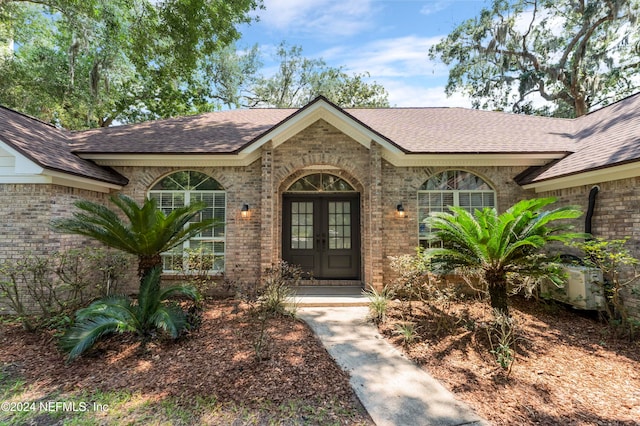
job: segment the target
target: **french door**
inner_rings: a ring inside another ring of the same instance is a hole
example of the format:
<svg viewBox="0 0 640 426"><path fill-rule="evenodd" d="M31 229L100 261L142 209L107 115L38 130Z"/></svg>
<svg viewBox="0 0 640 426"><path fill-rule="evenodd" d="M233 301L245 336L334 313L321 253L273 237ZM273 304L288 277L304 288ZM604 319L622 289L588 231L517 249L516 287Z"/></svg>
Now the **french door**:
<svg viewBox="0 0 640 426"><path fill-rule="evenodd" d="M360 279L360 209L359 194L327 194L320 195L316 194L310 195L283 195L283 238L282 245L283 259L289 263L297 265L317 279Z"/></svg>

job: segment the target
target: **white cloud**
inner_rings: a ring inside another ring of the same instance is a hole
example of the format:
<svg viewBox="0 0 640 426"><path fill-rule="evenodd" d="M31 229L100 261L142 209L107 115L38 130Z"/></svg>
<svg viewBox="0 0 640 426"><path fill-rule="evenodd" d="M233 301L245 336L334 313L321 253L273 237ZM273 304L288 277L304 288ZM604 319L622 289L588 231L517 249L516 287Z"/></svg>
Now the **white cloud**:
<svg viewBox="0 0 640 426"><path fill-rule="evenodd" d="M385 77L402 77L421 76L440 77L448 75L446 65L429 60L428 54L429 48L441 38L439 37L427 37L407 36L396 38L378 40L359 46L345 46L335 47L320 53L320 56L333 65L344 65L348 71L359 73L369 72L372 77L380 78Z"/></svg>
<svg viewBox="0 0 640 426"><path fill-rule="evenodd" d="M441 0L437 1L433 1L429 2L421 8L420 13L424 15L429 15L443 10L447 8L451 5L452 1L450 0Z"/></svg>
<svg viewBox="0 0 640 426"><path fill-rule="evenodd" d="M257 13L261 20L266 26L283 33L294 34L301 34L323 39L351 36L362 32L370 28L374 22L371 18L374 11L373 0L351 0L347 1L333 0L264 0L265 9Z"/></svg>
<svg viewBox="0 0 640 426"><path fill-rule="evenodd" d="M371 82L375 81L385 87L389 94L389 101L391 106L416 107L428 106L435 107L471 107L471 101L460 94L455 94L448 98L444 92L444 87L448 74L448 68L442 63L430 60L428 56L429 48L440 40L442 36L430 37L406 36L401 37L377 40L358 46L337 46L322 52L318 55L327 61L331 66L344 66L346 71L350 73L369 73Z"/></svg>
<svg viewBox="0 0 640 426"><path fill-rule="evenodd" d="M404 81L395 79L391 80L382 79L377 81L386 88L389 93L389 102L391 106L396 107L458 107L471 108L472 106L470 99L459 93L455 93L449 98L445 93L444 86L430 87L417 81Z"/></svg>

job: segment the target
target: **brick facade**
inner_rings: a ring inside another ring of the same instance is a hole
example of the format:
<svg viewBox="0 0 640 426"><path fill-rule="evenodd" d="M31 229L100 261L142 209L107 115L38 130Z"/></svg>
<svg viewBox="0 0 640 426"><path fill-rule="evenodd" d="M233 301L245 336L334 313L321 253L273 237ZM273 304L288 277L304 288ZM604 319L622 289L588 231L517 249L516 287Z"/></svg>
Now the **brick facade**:
<svg viewBox="0 0 640 426"><path fill-rule="evenodd" d="M414 254L419 243L418 239L417 196L419 189L431 176L453 168L447 167L396 167L385 161L383 166L382 177L382 212L384 225L382 235L384 251L382 255L384 266L385 283L391 281L395 276L390 266L389 256L395 256L403 254ZM498 210L504 211L513 204L520 200L535 197L534 193L523 189L513 181L513 177L522 171L524 167L462 167L457 169L466 170L482 178L495 190ZM396 218L396 207L401 202L406 212L406 218Z"/></svg>
<svg viewBox="0 0 640 426"><path fill-rule="evenodd" d="M73 203L79 200L87 200L106 204L108 198L108 194L57 185L29 184L0 184L0 254L0 263L4 261L14 262L31 255L38 257L44 257L56 252L63 252L71 249L98 246L96 242L80 236L57 233L51 229L50 224L54 218L70 217L74 208ZM121 289L127 293L136 290L135 282L122 283ZM24 304L28 307L35 308L35 301L27 299Z"/></svg>
<svg viewBox="0 0 640 426"><path fill-rule="evenodd" d="M374 142L367 148L323 120L320 120L275 148L271 143L263 145L260 159L246 167L192 167L188 168L208 174L220 182L227 191L226 276L231 280L246 283L256 282L264 270L282 257L282 199L289 186L305 175L322 172L339 176L351 184L360 195L361 210L361 278L364 284L380 288L394 277L389 265L389 256L413 253L418 243L418 227L416 211L418 188L432 175L448 169L441 167L395 167L382 158L382 148ZM499 210L503 210L520 199L531 197L533 193L524 190L513 181L513 177L522 171L524 167L479 167L468 170L482 177L496 190ZM185 168L151 167L120 167L115 169L132 182L122 191L140 201L154 183L166 175ZM399 219L394 215L397 203L403 203L408 213L406 219ZM245 203L250 206L252 217L248 220L240 218L240 208Z"/></svg>
<svg viewBox="0 0 640 426"><path fill-rule="evenodd" d="M513 178L525 170L526 166L440 167L396 167L383 158L384 147L373 140L368 143L358 142L328 122L320 119L278 145L271 140L260 146L260 157L248 166L200 167L121 166L113 168L131 182L121 191L140 202L146 197L149 190L159 179L179 170L196 170L215 178L226 190L225 277L243 285L256 283L264 270L282 257L283 195L295 181L306 175L320 172L336 175L351 184L360 197L360 275L362 283L379 289L394 278L388 257L413 253L418 244L417 193L422 184L433 175L449 169L467 170L483 178L496 191L498 211L503 211L518 200L540 196L557 196L562 204L578 204L586 211L590 185L538 194L522 189ZM88 243L85 239L53 233L49 227L50 219L69 215L74 201L82 199L106 203L108 194L53 185L1 184L0 218L0 259L18 258L27 252L43 254ZM593 221L594 235L610 238L632 237L634 256L640 256L640 178L602 183ZM407 215L404 219L395 216L397 204L403 204ZM250 206L251 218L242 218L240 212L244 203Z"/></svg>
<svg viewBox="0 0 640 426"><path fill-rule="evenodd" d="M67 217L71 215L74 202L83 199L98 202L105 202L108 196L101 193L56 185L28 184L0 184L0 215L1 219L0 224L0 260L7 259L18 259L29 253L36 255L44 255L53 252L90 244L86 238L56 233L50 227L50 223L53 218Z"/></svg>
<svg viewBox="0 0 640 426"><path fill-rule="evenodd" d="M599 237L611 240L629 238L627 245L634 257L640 258L640 177L598 183L599 191L596 198L596 202L592 219L592 236ZM588 207L589 194L593 185L580 186L535 194L540 197L557 197L559 205L578 205L586 214ZM640 318L640 294L627 292L624 296L625 304L634 315ZM574 222L575 231L584 232L585 220L584 216ZM636 287L640 290L640 284L636 283Z"/></svg>

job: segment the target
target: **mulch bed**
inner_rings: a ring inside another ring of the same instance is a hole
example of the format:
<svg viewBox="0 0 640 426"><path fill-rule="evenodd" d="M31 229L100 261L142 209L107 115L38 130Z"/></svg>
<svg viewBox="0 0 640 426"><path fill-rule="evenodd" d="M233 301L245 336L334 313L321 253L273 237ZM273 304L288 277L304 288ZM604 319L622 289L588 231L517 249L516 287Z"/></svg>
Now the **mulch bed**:
<svg viewBox="0 0 640 426"><path fill-rule="evenodd" d="M281 316L270 318L267 323L266 349L261 352L261 360L257 359L254 347L258 335L259 327L256 315L251 313L249 306L231 301L208 301L205 307L201 327L178 342L157 342L149 345L146 352L141 354L138 342L134 338L121 335L109 337L83 356L70 364L65 364L65 357L57 350L53 332L25 333L17 323L0 325L0 364L6 372L25 378L27 384L52 391L67 392L85 390L124 390L143 393L147 397L158 398L173 397L189 402L198 397L215 397L220 403L235 402L247 407L258 406L268 402L277 404L292 400L311 401L316 404L336 400L346 408L361 408L348 382L348 376L334 362L303 321ZM368 415L363 414L353 421L368 422Z"/></svg>
<svg viewBox="0 0 640 426"><path fill-rule="evenodd" d="M486 329L492 318L488 302L472 300L453 304L438 324L430 310L414 303L414 320L418 325L419 341L404 349L407 354L485 418L497 425L640 425L640 342L615 338L605 324L599 321L597 316L572 310L560 305L539 303L533 300L513 298L511 310L519 331L516 358L510 374L498 365L492 353ZM388 320L380 330L398 345L402 344L393 324L409 319L397 301L391 309Z"/></svg>

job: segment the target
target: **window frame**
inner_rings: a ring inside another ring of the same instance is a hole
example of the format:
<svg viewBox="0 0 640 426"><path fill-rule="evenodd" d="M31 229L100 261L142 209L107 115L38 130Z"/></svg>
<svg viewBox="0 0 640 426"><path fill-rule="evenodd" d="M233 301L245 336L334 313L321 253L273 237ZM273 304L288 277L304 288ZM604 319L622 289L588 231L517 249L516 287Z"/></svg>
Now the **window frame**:
<svg viewBox="0 0 640 426"><path fill-rule="evenodd" d="M185 252L191 248L192 242L199 241L200 244L207 243L211 243L211 251L207 251L203 254L212 256L212 268L205 271L207 275L220 275L224 273L226 268L227 228L226 223L228 198L226 189L213 190L209 189L199 190L197 186L192 189L149 189L147 192L147 197L152 199L153 194L157 194L158 205L158 209L167 213L162 205L161 199L162 195L170 194L173 201L176 195L182 195L184 206L190 205L193 195L211 194L212 200L212 204L206 207L211 208L213 217L216 217L216 209L222 208L222 223L218 226L212 228L211 232L211 236L204 237L200 234L187 240L170 251L161 254L163 259L162 266L162 273L170 275L188 274L193 271L189 268L188 261L188 256L185 256ZM205 176L213 181L222 188L224 188L216 179L206 173L195 170L184 170L173 172L164 176L153 183L150 188L153 188L165 179L168 179L177 173L192 172ZM175 265L176 258L182 254L182 269L165 269L167 263L171 266ZM216 205L216 198L221 195L223 198L222 206ZM223 251L216 251L216 243L222 243ZM221 229L222 236L216 236L216 229ZM220 260L221 266L216 268L215 266ZM176 206L174 205L167 211L171 211ZM174 259L166 260L167 256ZM175 179L172 180L177 183Z"/></svg>
<svg viewBox="0 0 640 426"><path fill-rule="evenodd" d="M433 243L430 245L426 236L430 232L426 228L424 221L432 211L442 211L447 212L449 207L451 206L464 208L472 214L475 209L487 207L497 208L497 192L493 186L486 179L475 173L467 170L459 169L450 169L432 174L429 178L424 181L420 188L425 187L429 181L450 172L460 172L470 174L490 188L491 189L434 189L428 190L418 189L416 199L416 209L418 242L419 246L426 247L435 247ZM460 205L460 194L487 194L492 193L492 199L493 205L484 205L484 196L481 207L471 205L467 207ZM420 205L421 194L440 194L443 198L443 202L441 205L441 210L431 210L429 205ZM452 204L444 204L444 200L445 194L451 194ZM420 215L425 208L430 210L424 215ZM441 242L436 244L441 247ZM459 181L453 180L457 183Z"/></svg>

